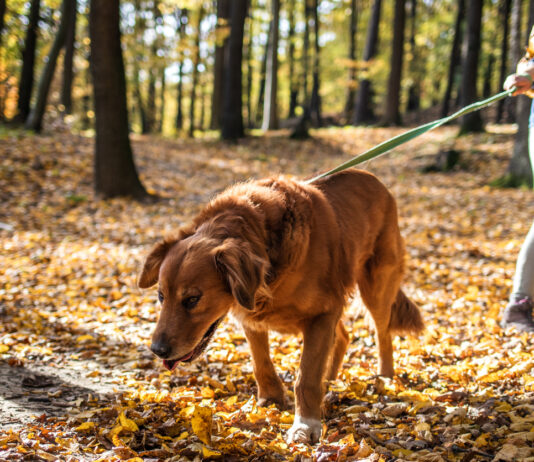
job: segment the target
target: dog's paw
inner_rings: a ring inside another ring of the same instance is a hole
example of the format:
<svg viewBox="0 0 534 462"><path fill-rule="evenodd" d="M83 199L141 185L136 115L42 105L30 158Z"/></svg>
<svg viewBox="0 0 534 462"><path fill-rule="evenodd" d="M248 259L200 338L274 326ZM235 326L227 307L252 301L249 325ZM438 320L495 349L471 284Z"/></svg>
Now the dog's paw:
<svg viewBox="0 0 534 462"><path fill-rule="evenodd" d="M273 404L280 410L285 410L289 409L292 405L292 403L288 396L284 394L276 397L259 397L257 402L258 406L263 407L268 407Z"/></svg>
<svg viewBox="0 0 534 462"><path fill-rule="evenodd" d="M288 432L286 439L287 443L308 443L313 444L319 441L322 431L322 425L320 420L310 418L306 418L296 415L292 426Z"/></svg>

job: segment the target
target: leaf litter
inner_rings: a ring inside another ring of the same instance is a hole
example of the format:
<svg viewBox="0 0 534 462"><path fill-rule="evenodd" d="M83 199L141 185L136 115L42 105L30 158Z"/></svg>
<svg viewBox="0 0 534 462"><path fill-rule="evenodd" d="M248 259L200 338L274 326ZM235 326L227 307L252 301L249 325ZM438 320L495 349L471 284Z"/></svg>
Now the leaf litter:
<svg viewBox="0 0 534 462"><path fill-rule="evenodd" d="M517 252L533 218L534 197L530 191L493 189L485 185L504 172L512 149L512 135L497 133L468 136L454 142L463 155L460 166L448 174L418 174L442 145L451 144L456 129L446 126L364 166L378 175L397 197L402 232L407 244L406 292L421 305L428 326L422 337L395 339L396 376L392 381L376 377L376 352L372 329L359 313L357 298L345 317L351 341L339 379L331 384L326 396L323 437L319 445L287 444L283 438L293 421L292 411L258 406L249 350L242 332L230 319L222 323L206 353L192 364L182 364L171 374L147 351L158 310L155 291L139 291L134 283L147 250L161 235L187 223L209 198L235 181L278 173L305 177L333 166L400 132L394 128L325 129L315 132L313 141L296 142L279 132L229 145L213 139L175 140L133 137L138 169L147 188L165 199L153 204L140 204L127 199L99 200L91 191L92 140L73 135L30 136L15 132L2 136L0 151L0 238L3 250L0 259L0 460L168 460L421 461L534 461L534 380L533 339L527 335L499 329L499 313L509 294ZM272 334L271 351L277 369L291 394L300 356L300 339Z"/></svg>

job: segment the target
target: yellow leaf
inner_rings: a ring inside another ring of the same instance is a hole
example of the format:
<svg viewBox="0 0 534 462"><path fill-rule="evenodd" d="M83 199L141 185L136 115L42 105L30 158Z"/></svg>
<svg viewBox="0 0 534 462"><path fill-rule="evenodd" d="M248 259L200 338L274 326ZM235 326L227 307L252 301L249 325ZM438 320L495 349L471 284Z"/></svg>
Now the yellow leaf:
<svg viewBox="0 0 534 462"><path fill-rule="evenodd" d="M131 432L135 432L139 430L138 426L137 425L133 420L129 419L125 416L124 412L121 412L119 416L119 421L122 427L127 430Z"/></svg>
<svg viewBox="0 0 534 462"><path fill-rule="evenodd" d="M5 352L9 351L9 346L5 345L0 345L0 354L7 353Z"/></svg>
<svg viewBox="0 0 534 462"><path fill-rule="evenodd" d="M201 396L204 398L213 398L214 396L214 391L210 388L205 387L201 389Z"/></svg>
<svg viewBox="0 0 534 462"><path fill-rule="evenodd" d="M82 343L87 342L95 339L94 338L92 335L91 335L88 334L80 336L76 339L77 343Z"/></svg>
<svg viewBox="0 0 534 462"><path fill-rule="evenodd" d="M483 433L475 440L474 445L479 448L487 445L488 443L487 438L491 435L488 433Z"/></svg>
<svg viewBox="0 0 534 462"><path fill-rule="evenodd" d="M199 438L204 444L209 445L211 444L212 412L210 408L200 406L196 406L191 420L192 430Z"/></svg>
<svg viewBox="0 0 534 462"><path fill-rule="evenodd" d="M237 395L234 395L230 397L226 400L226 405L231 406L232 406L236 403L238 399Z"/></svg>
<svg viewBox="0 0 534 462"><path fill-rule="evenodd" d="M202 449L202 455L204 458L213 457L219 457L223 454L222 453L216 450L211 449L205 446L203 446Z"/></svg>
<svg viewBox="0 0 534 462"><path fill-rule="evenodd" d="M77 431L84 431L94 429L95 425L95 423L93 422L84 422L79 426L74 429Z"/></svg>
<svg viewBox="0 0 534 462"><path fill-rule="evenodd" d="M112 437L112 442L115 447L121 447L125 446L124 442L119 438L117 434L114 434Z"/></svg>

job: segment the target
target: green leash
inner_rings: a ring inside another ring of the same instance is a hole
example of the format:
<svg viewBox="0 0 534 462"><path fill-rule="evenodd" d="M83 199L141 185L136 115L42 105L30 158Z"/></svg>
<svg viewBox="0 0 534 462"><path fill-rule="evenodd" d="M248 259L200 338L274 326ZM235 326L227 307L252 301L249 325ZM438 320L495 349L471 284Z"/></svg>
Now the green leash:
<svg viewBox="0 0 534 462"><path fill-rule="evenodd" d="M396 147L409 141L421 135L426 132L438 127L469 113L480 110L494 103L511 95L515 91L515 87L511 89L504 91L489 98L469 105L451 115L423 125L417 127L383 142L363 153L358 155L336 167L335 168L306 181L307 184L312 183L320 179L362 163L384 154Z"/></svg>

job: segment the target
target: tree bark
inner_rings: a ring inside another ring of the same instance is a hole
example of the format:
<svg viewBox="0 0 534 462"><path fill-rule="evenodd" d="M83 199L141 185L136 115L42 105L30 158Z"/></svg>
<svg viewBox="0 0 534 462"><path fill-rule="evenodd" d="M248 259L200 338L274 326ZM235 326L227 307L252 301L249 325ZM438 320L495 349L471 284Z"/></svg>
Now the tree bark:
<svg viewBox="0 0 534 462"><path fill-rule="evenodd" d="M488 59L485 70L484 75L483 93L482 95L485 99L490 97L493 93L492 89L493 71L495 64L495 57L493 53L489 53Z"/></svg>
<svg viewBox="0 0 534 462"><path fill-rule="evenodd" d="M323 126L322 117L320 90L320 55L319 32L319 17L318 13L319 5L319 0L314 0L313 16L314 18L314 56L313 69L312 92L310 102L310 114L311 120L315 127L319 127Z"/></svg>
<svg viewBox="0 0 534 462"><path fill-rule="evenodd" d="M511 0L502 0L499 9L501 15L502 27L501 52L501 57L499 75L499 89L503 88L504 82L508 74L507 72L509 35L509 29L511 5ZM502 122L505 105L505 99L498 101L497 106L495 122L500 123Z"/></svg>
<svg viewBox="0 0 534 462"><path fill-rule="evenodd" d="M231 30L225 58L225 89L223 101L223 122L221 134L222 138L226 140L234 140L244 136L244 131L242 111L242 65L243 45L244 25L247 12L247 0L231 0L230 23Z"/></svg>
<svg viewBox="0 0 534 462"><path fill-rule="evenodd" d="M348 83L344 113L346 121L351 121L353 117L356 82L356 51L357 29L357 0L351 0L351 13L349 21L349 51L348 56L349 62Z"/></svg>
<svg viewBox="0 0 534 462"><path fill-rule="evenodd" d="M4 28L5 22L6 4L6 0L0 0L0 49L2 45L2 36Z"/></svg>
<svg viewBox="0 0 534 462"><path fill-rule="evenodd" d="M521 13L522 0L512 0L511 12L510 55L510 60L508 66L509 73L514 73L518 62L523 54L523 46L521 25L522 11ZM506 102L507 120L510 124L517 120L517 104L518 98L508 98Z"/></svg>
<svg viewBox="0 0 534 462"><path fill-rule="evenodd" d="M356 104L353 121L354 125L358 125L374 121L375 119L372 103L372 95L373 93L371 81L367 78L363 78L360 83L357 95ZM373 4L373 8L370 22L368 27L364 52L363 59L369 67L369 61L376 55L379 37L379 33L380 17L382 0L375 0Z"/></svg>
<svg viewBox="0 0 534 462"><path fill-rule="evenodd" d="M228 26L228 22L230 6L230 0L217 0L217 23L215 31L216 45L214 63L214 70L211 117L210 128L214 130L221 128L222 99L224 84L224 63L225 49L227 42L227 35L225 31Z"/></svg>
<svg viewBox="0 0 534 462"><path fill-rule="evenodd" d="M164 65L160 71L160 102L158 126L158 132L162 134L164 126L165 110L165 103L166 81L166 69Z"/></svg>
<svg viewBox="0 0 534 462"><path fill-rule="evenodd" d="M296 78L295 65L295 28L296 24L295 13L295 0L290 0L287 8L289 28L288 31L288 49L289 81L289 105L288 118L294 118L296 114L296 109L298 102L298 83Z"/></svg>
<svg viewBox="0 0 534 462"><path fill-rule="evenodd" d="M42 130L42 124L47 102L49 90L51 85L60 51L65 43L67 29L68 19L67 13L74 0L63 0L61 10L61 17L59 26L51 49L48 55L47 60L42 72L39 83L35 104L29 115L24 128L38 132Z"/></svg>
<svg viewBox="0 0 534 462"><path fill-rule="evenodd" d="M177 131L183 130L183 68L184 54L180 43L184 38L185 26L188 21L188 9L182 9L177 11L177 34L179 54L178 55L178 73L177 96L177 111L175 121L175 127Z"/></svg>
<svg viewBox="0 0 534 462"><path fill-rule="evenodd" d="M421 79L421 74L420 70L422 67L417 51L418 51L415 38L416 34L417 18L417 0L410 0L410 42L409 40L411 56L410 67L410 73L411 81L408 88L407 112L413 112L418 111L420 107Z"/></svg>
<svg viewBox="0 0 534 462"><path fill-rule="evenodd" d="M129 137L129 133L125 76L121 45L119 0L92 0L89 18L91 46L91 69L93 80L94 99L96 123L94 178L95 193L107 198L118 196L131 196L137 199L147 198L147 193L139 179L134 162Z"/></svg>
<svg viewBox="0 0 534 462"><path fill-rule="evenodd" d="M30 112L30 105L34 81L34 74L36 47L40 7L40 0L31 0L30 8L28 16L28 25L24 44L24 48L22 52L22 69L19 84L16 121L24 124Z"/></svg>
<svg viewBox="0 0 534 462"><path fill-rule="evenodd" d="M467 10L467 51L463 66L461 93L461 105L466 106L476 101L477 97L478 68L481 42L481 24L483 4L483 0L469 0ZM483 131L483 123L479 110L463 116L459 133L463 134Z"/></svg>
<svg viewBox="0 0 534 462"><path fill-rule="evenodd" d="M392 44L392 49L390 71L388 82L388 86L385 109L383 120L383 125L398 125L402 122L399 109L400 103L400 93L402 74L402 64L404 52L405 18L405 0L395 0L394 30Z"/></svg>
<svg viewBox="0 0 534 462"><path fill-rule="evenodd" d="M248 27L248 34L246 45L246 57L247 67L246 88L246 92L247 100L246 98L247 118L247 128L253 128L253 121L252 98L253 75L254 71L253 60L253 47L254 27L254 21L250 17Z"/></svg>
<svg viewBox="0 0 534 462"><path fill-rule="evenodd" d="M201 25L203 18L204 14L204 10L202 6L201 6L198 13L198 17L197 30L195 38L193 63L191 95L190 100L190 115L189 136L194 138L195 122L196 96L198 80L198 69L200 61L200 52L201 30Z"/></svg>
<svg viewBox="0 0 534 462"><path fill-rule="evenodd" d="M258 99L255 116L255 121L257 124L261 124L263 115L265 90L266 83L267 65L269 53L269 44L271 39L272 31L271 27L273 22L269 22L269 25L267 37L267 41L265 44L265 49L262 61L262 64L260 72L260 78L258 95Z"/></svg>
<svg viewBox="0 0 534 462"><path fill-rule="evenodd" d="M305 106L309 105L309 87L308 83L309 79L309 59L310 51L309 53L310 43L310 30L309 25L312 7L310 6L311 0L304 0L304 34L303 38L302 61L302 77L303 99Z"/></svg>
<svg viewBox="0 0 534 462"><path fill-rule="evenodd" d="M263 117L262 130L278 129L277 101L278 73L278 48L279 26L279 19L280 5L279 0L271 0L272 15L270 28L272 32L269 37L268 56L266 74L266 86Z"/></svg>
<svg viewBox="0 0 534 462"><path fill-rule="evenodd" d="M75 46L77 11L77 0L72 0L67 11L67 26L65 52L64 56L63 77L61 96L61 103L63 106L63 114L72 114L72 89L74 72L73 74L73 62Z"/></svg>

